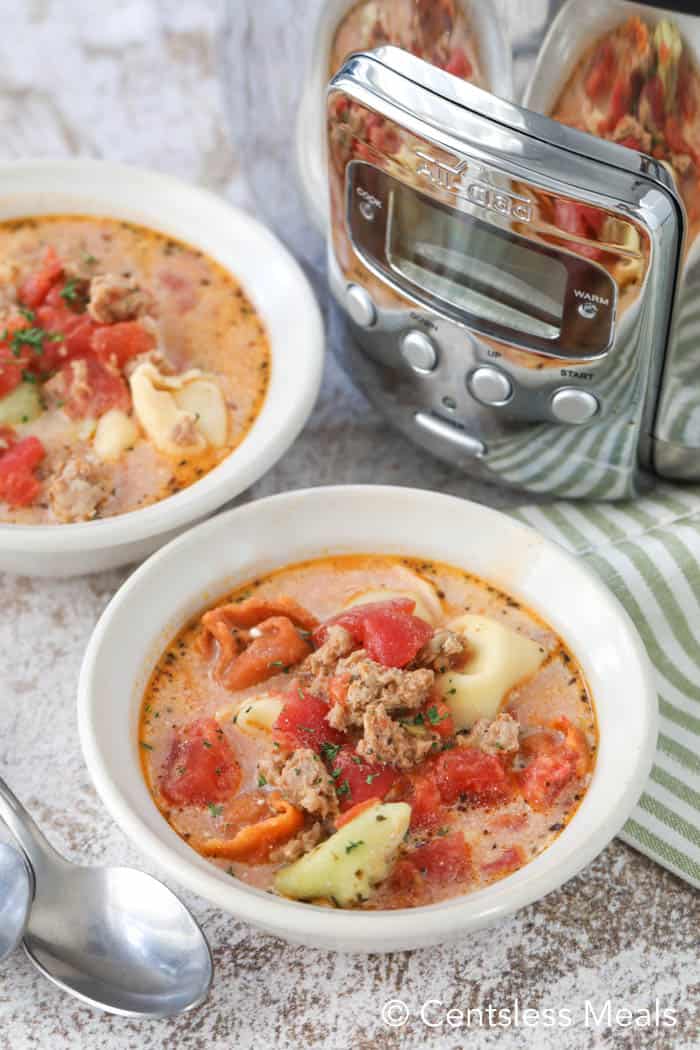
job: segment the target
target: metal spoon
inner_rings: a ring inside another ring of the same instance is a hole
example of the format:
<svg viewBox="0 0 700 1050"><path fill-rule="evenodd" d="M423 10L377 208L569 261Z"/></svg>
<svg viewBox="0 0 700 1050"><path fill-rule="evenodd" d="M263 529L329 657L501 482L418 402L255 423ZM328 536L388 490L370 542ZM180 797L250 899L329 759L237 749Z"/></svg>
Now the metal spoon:
<svg viewBox="0 0 700 1050"><path fill-rule="evenodd" d="M206 999L212 979L212 962L208 944L196 921L178 898L160 882L145 873L124 867L96 868L72 865L57 853L4 782L0 778L0 816L5 821L33 868L36 892L23 944L30 958L52 982L84 1002L108 1012L130 1016L162 1017L193 1009Z"/></svg>
<svg viewBox="0 0 700 1050"><path fill-rule="evenodd" d="M0 963L16 949L24 934L31 906L33 890L33 881L23 855L8 844L0 843Z"/></svg>

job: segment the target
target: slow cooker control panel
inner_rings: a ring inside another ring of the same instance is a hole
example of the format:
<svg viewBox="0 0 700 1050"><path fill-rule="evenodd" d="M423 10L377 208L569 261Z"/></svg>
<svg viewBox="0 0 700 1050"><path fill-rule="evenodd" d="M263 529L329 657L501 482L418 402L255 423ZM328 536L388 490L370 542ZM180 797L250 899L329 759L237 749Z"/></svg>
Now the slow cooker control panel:
<svg viewBox="0 0 700 1050"><path fill-rule="evenodd" d="M479 334L523 350L558 359L587 360L605 355L614 342L618 286L604 267L584 256L523 235L497 217L493 221L420 192L365 161L352 161L347 170L346 219L352 245L359 258L401 296L407 297ZM348 312L365 328L377 321L366 302L358 303L364 289L354 286L346 291Z"/></svg>

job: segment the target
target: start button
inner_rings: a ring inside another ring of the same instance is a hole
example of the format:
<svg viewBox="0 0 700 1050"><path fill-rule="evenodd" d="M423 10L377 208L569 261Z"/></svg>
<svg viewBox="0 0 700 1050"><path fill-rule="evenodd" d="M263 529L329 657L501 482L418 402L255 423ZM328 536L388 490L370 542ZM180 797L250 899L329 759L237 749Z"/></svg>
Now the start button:
<svg viewBox="0 0 700 1050"><path fill-rule="evenodd" d="M586 422L596 415L600 407L598 399L590 392L572 387L566 387L558 390L551 399L551 409L554 416L558 421L569 424L578 425Z"/></svg>

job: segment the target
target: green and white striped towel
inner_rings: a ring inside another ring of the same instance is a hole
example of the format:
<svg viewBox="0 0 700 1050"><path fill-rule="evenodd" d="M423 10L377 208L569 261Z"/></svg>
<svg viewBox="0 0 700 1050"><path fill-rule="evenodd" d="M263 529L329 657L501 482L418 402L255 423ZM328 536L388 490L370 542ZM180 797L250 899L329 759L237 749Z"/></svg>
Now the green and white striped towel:
<svg viewBox="0 0 700 1050"><path fill-rule="evenodd" d="M614 592L636 624L656 670L660 710L660 728L655 763L648 784L632 816L620 834L623 840L700 889L700 489L662 487L651 497L617 505L561 503L520 508L516 516L586 560Z"/></svg>

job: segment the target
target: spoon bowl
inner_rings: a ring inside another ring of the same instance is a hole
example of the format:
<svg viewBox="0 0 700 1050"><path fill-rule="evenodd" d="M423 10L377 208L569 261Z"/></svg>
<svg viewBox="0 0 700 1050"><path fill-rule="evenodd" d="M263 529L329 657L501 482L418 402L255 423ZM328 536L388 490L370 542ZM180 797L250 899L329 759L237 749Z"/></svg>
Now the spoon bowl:
<svg viewBox="0 0 700 1050"><path fill-rule="evenodd" d="M31 875L23 856L10 845L0 843L0 963L15 950L22 939L27 923L31 906L33 885Z"/></svg>
<svg viewBox="0 0 700 1050"><path fill-rule="evenodd" d="M140 1017L164 1017L193 1009L206 999L211 984L213 967L208 944L198 924L178 897L152 876L128 867L87 867L70 864L53 849L4 782L0 778L0 813L31 863L34 872L35 896L23 943L28 956L49 980L84 1002L110 1013Z"/></svg>

